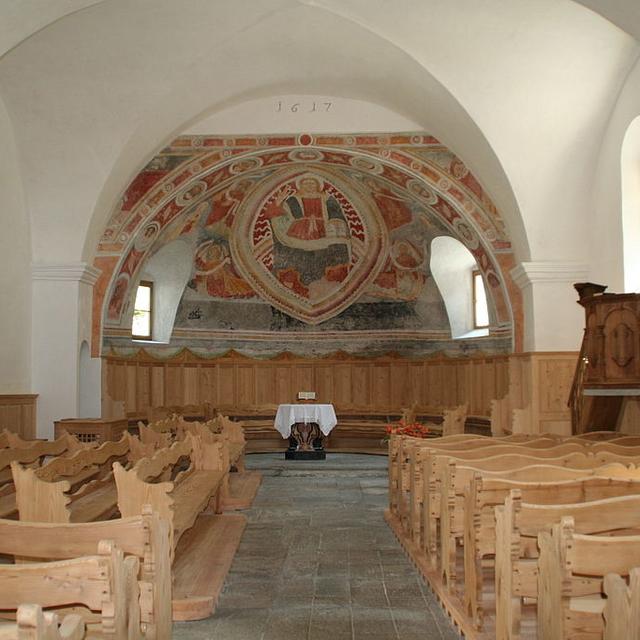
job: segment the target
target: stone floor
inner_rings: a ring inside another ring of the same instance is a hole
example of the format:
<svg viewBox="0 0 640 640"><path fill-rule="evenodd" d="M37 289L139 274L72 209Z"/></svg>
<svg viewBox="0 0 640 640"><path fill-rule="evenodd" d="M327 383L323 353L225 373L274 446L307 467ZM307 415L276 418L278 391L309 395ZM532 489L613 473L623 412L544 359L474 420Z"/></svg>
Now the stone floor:
<svg viewBox="0 0 640 640"><path fill-rule="evenodd" d="M387 457L329 453L325 462L284 461L283 454L254 454L247 457L247 468L262 470L265 477L252 509L246 512L248 523L214 616L208 620L174 624L174 639L270 640L452 640L460 638L436 601L409 562L383 519L383 511L387 503Z"/></svg>

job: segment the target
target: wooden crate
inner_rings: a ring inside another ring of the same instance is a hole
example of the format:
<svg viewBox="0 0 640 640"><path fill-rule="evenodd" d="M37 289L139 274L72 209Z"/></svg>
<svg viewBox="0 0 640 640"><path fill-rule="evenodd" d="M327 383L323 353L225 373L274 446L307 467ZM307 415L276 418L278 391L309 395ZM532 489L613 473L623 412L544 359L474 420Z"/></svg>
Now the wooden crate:
<svg viewBox="0 0 640 640"><path fill-rule="evenodd" d="M128 420L125 418L109 419L97 419L67 418L55 422L55 439L61 435L63 430L75 436L82 442L95 442L100 443L111 440L119 440L128 426Z"/></svg>

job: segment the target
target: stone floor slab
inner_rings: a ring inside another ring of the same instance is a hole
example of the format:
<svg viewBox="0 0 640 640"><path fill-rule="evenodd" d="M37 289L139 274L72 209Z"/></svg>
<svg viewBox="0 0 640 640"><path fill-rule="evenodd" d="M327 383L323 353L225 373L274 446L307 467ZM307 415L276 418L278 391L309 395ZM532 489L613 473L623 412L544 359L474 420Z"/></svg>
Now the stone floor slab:
<svg viewBox="0 0 640 640"><path fill-rule="evenodd" d="M222 638L226 640L447 640L458 640L459 636L428 589L421 581L383 519L383 512L387 504L387 459L380 456L329 454L326 461L285 461L281 454L247 455L247 467L263 472L263 483L251 509L246 511L248 524L213 617L203 621L175 624L173 637L179 640Z"/></svg>

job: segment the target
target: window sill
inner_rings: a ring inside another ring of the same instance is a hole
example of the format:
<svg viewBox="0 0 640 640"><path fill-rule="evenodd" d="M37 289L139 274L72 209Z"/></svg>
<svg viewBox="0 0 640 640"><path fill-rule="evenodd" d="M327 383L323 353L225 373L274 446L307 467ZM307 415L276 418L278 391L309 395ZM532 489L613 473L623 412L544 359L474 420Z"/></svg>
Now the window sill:
<svg viewBox="0 0 640 640"><path fill-rule="evenodd" d="M484 327L486 328L475 329L464 334L455 337L454 340L469 339L481 337L485 337L489 336L489 327Z"/></svg>

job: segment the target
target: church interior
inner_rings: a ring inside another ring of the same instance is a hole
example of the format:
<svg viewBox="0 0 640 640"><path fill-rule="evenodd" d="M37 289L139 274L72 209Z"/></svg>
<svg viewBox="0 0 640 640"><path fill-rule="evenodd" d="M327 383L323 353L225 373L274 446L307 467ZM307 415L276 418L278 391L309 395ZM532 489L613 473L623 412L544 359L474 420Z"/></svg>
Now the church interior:
<svg viewBox="0 0 640 640"><path fill-rule="evenodd" d="M0 638L225 638L229 640L570 639L640 639L640 221L640 5L632 0L398 0L153 0L26 0L0 3L0 550Z"/></svg>

